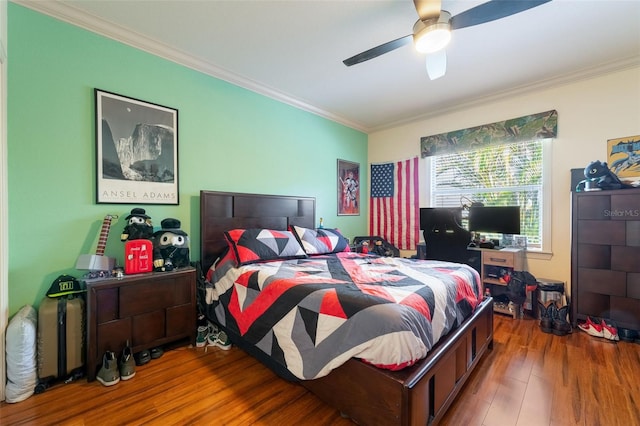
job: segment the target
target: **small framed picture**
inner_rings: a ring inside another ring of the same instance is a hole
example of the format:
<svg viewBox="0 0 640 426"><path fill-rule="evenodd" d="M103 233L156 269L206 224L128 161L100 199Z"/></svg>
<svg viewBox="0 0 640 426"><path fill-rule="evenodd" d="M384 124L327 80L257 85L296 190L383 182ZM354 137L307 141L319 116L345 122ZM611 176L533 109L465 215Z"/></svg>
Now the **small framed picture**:
<svg viewBox="0 0 640 426"><path fill-rule="evenodd" d="M96 155L97 169L96 184L96 203L145 204L160 204L175 205L179 204L178 180L178 110L104 91L95 88L96 122Z"/></svg>
<svg viewBox="0 0 640 426"><path fill-rule="evenodd" d="M513 234L502 234L502 240L500 245L504 247L513 247L514 245L514 238Z"/></svg>
<svg viewBox="0 0 640 426"><path fill-rule="evenodd" d="M337 166L337 195L338 215L360 215L360 206L359 163L351 162L338 159Z"/></svg>
<svg viewBox="0 0 640 426"><path fill-rule="evenodd" d="M640 187L640 135L626 137L607 140L607 147L608 153L607 160L609 168L622 182L635 187Z"/></svg>
<svg viewBox="0 0 640 426"><path fill-rule="evenodd" d="M522 250L527 250L527 237L525 236L517 235L513 237L513 246Z"/></svg>

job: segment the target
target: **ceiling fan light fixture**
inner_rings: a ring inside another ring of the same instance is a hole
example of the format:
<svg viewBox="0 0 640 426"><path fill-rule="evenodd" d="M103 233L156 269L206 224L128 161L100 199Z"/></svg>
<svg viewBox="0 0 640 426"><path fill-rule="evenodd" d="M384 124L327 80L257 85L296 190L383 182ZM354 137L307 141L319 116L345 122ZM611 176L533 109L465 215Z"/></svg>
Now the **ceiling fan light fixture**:
<svg viewBox="0 0 640 426"><path fill-rule="evenodd" d="M414 43L416 50L422 53L432 53L440 50L447 46L451 39L451 28L449 23L451 16L448 11L442 11L437 20L429 20L425 21L419 20L414 24Z"/></svg>

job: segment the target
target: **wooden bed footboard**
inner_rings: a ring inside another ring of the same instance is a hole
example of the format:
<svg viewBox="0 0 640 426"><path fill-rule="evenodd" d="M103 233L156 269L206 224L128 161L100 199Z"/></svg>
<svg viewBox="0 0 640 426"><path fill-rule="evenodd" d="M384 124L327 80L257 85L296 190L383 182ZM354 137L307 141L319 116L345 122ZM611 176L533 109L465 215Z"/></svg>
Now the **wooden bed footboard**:
<svg viewBox="0 0 640 426"><path fill-rule="evenodd" d="M467 320L463 325L448 335L446 339L434 347L429 356L412 367L395 372L379 369L363 362L353 359L342 365L323 378L300 382L304 387L357 423L364 425L418 425L437 424L462 388L467 379L482 357L493 345L493 299L487 298L478 308L472 317Z"/></svg>

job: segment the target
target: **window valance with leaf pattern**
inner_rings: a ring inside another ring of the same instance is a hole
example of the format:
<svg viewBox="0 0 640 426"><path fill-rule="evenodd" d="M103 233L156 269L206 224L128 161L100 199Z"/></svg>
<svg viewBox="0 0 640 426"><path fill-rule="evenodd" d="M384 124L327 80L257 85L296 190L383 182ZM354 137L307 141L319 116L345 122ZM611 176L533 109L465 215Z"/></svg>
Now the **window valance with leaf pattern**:
<svg viewBox="0 0 640 426"><path fill-rule="evenodd" d="M465 129L420 138L422 158L431 156L478 149L493 145L553 138L557 137L557 127L558 115L556 110L549 111Z"/></svg>

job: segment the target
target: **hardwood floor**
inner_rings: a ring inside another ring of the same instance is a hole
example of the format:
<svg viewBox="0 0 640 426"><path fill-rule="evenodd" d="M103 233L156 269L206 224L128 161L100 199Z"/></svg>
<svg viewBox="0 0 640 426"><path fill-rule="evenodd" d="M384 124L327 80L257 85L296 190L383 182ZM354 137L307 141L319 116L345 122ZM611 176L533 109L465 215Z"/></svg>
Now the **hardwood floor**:
<svg viewBox="0 0 640 426"><path fill-rule="evenodd" d="M0 425L132 425L147 424L176 425L193 424L230 425L348 425L353 424L300 386L280 379L254 359L235 347L229 350L180 347L166 352L164 356L138 368L135 378L110 387L84 380L55 386L43 393L16 404L0 403ZM578 332L562 337L542 333L533 319L514 319L495 314L494 348L481 362L443 420L444 425L486 426L533 425L557 426L564 425L640 425L640 345L626 342L614 343Z"/></svg>

